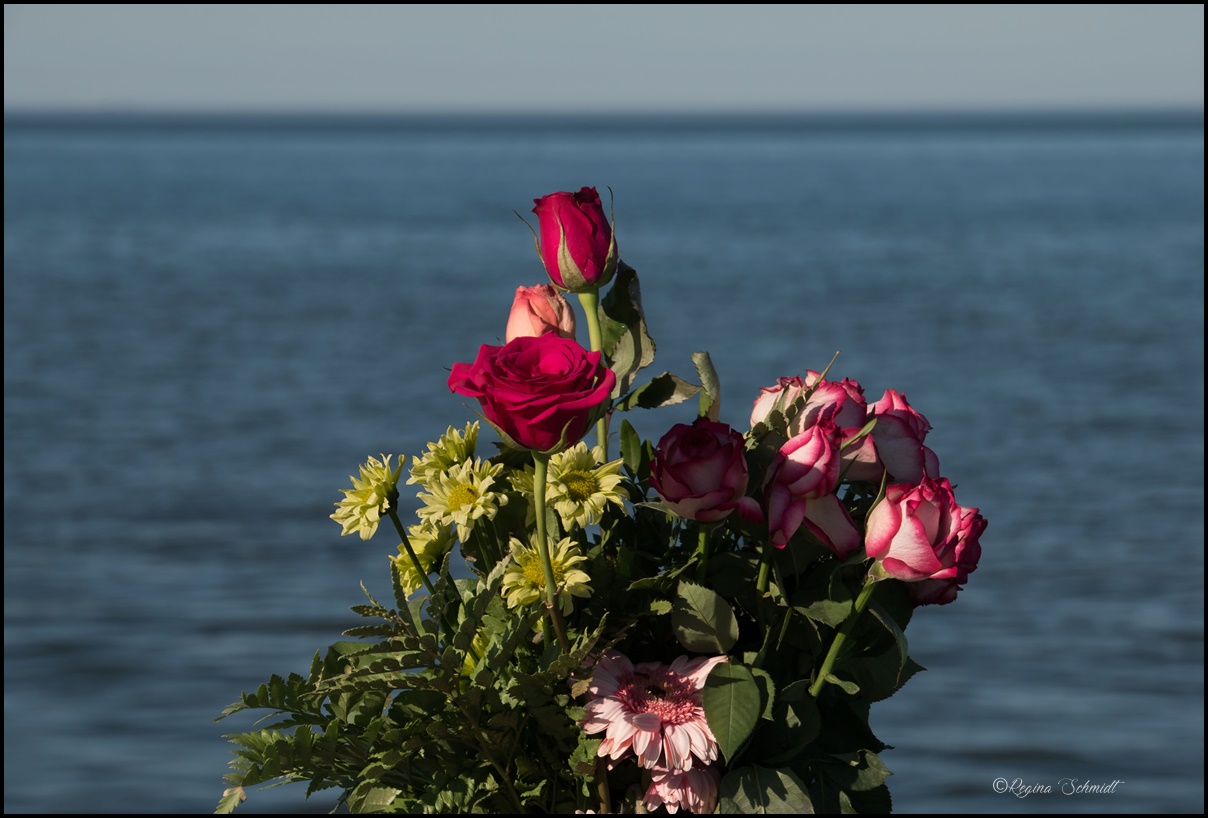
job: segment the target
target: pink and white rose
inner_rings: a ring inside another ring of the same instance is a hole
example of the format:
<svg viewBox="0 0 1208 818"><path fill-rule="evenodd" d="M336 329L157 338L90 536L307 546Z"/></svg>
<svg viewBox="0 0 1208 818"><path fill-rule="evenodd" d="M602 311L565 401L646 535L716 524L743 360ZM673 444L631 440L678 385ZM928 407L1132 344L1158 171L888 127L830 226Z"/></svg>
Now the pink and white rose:
<svg viewBox="0 0 1208 818"><path fill-rule="evenodd" d="M846 377L841 381L826 381L815 370L809 370L804 377L781 378L772 386L763 388L754 404L751 420L752 427L766 419L772 411L786 412L797 401L808 393L809 397L799 413L789 420L787 430L790 436L799 435L823 417L832 420L838 428L841 445L855 437L868 421L868 409L860 383ZM883 469L876 457L875 445L867 435L842 451L842 474L848 480L879 480Z"/></svg>
<svg viewBox="0 0 1208 818"><path fill-rule="evenodd" d="M776 384L768 387L761 388L760 394L755 400L750 420L751 428L766 419L773 410L783 412L804 394L806 388L803 379L795 376L790 378L779 378Z"/></svg>
<svg viewBox="0 0 1208 818"><path fill-rule="evenodd" d="M987 524L977 508L961 507L956 502L948 479L924 477L917 485L899 484L888 486L883 500L872 509L867 520L865 542L868 556L877 561L874 576L897 579L910 584L911 597L916 605L952 603L972 571L976 569L981 552L979 539Z"/></svg>
<svg viewBox="0 0 1208 818"><path fill-rule="evenodd" d="M845 558L860 547L860 535L846 509L835 494L841 467L839 431L831 419L823 417L783 445L769 469L765 484L765 496L770 534L774 545L783 549L802 524L841 558Z"/></svg>
<svg viewBox="0 0 1208 818"><path fill-rule="evenodd" d="M880 400L869 406L870 416L877 420L871 436L875 445L879 465L888 472L888 482L917 484L925 477L936 478L939 473L938 459L933 451L923 444L932 427L926 418L909 404L904 394L888 388ZM851 476L855 479L880 479L879 469L875 477Z"/></svg>

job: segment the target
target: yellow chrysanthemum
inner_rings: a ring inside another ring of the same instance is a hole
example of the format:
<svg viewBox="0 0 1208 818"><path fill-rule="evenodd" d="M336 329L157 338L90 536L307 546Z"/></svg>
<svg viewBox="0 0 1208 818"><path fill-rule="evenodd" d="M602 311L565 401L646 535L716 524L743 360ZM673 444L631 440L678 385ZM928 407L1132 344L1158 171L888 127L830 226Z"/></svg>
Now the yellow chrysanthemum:
<svg viewBox="0 0 1208 818"><path fill-rule="evenodd" d="M407 553L405 547L400 543L398 547L399 555L391 557L400 575L400 582L405 592L409 595L424 585L423 578L437 570L441 562L455 543L450 527L445 525L427 525L421 524L408 527L409 541L421 565L422 571L418 568Z"/></svg>
<svg viewBox="0 0 1208 818"><path fill-rule="evenodd" d="M600 466L601 453L598 447L589 451L585 442L581 441L574 446L550 458L547 474L546 497L547 506L557 510L565 529L582 528L598 523L607 504L613 503L621 507L627 494L621 486L625 478L620 474L623 462L619 459ZM512 473L512 488L530 500L528 519L529 525L535 520L533 467Z"/></svg>
<svg viewBox="0 0 1208 818"><path fill-rule="evenodd" d="M474 670L485 655L490 643L487 637L481 632L477 632L472 640L471 647L465 654L462 668L463 684L472 679Z"/></svg>
<svg viewBox="0 0 1208 818"><path fill-rule="evenodd" d="M499 507L507 504L507 498L502 485L495 487L495 479L503 469L503 465L480 461L473 461L452 466L425 484L430 491L417 495L425 505L416 512L421 519L432 525L456 525L458 540L465 542L476 521L480 519L493 519Z"/></svg>
<svg viewBox="0 0 1208 818"><path fill-rule="evenodd" d="M574 526L582 528L598 523L608 502L622 507L626 493L620 486L625 478L620 474L623 463L622 458L601 465L598 450L589 451L585 442L580 443L550 458L547 481L546 500L559 514L566 529L570 530Z"/></svg>
<svg viewBox="0 0 1208 818"><path fill-rule="evenodd" d="M507 605L512 609L542 602L545 597L545 580L540 551L536 545L522 543L513 537L510 541L511 564L506 569L503 580L503 591ZM570 615L573 607L572 597L591 597L590 577L576 566L587 558L580 555L571 538L562 538L551 550L551 561L561 610L564 615Z"/></svg>
<svg viewBox="0 0 1208 818"><path fill-rule="evenodd" d="M479 423L475 421L468 424L461 433L452 426L435 442L427 444L428 452L420 457L413 457L408 484L419 484L431 489L430 482L452 467L469 461L474 455L479 429Z"/></svg>
<svg viewBox="0 0 1208 818"><path fill-rule="evenodd" d="M392 469L390 465L391 455L381 455L382 460L371 457L360 468L360 478L350 476L354 488L341 490L345 496L343 500L335 504L338 510L329 517L342 525L341 536L357 531L363 540L369 540L376 531L381 517L394 507L398 500L397 482L401 473L402 463Z"/></svg>

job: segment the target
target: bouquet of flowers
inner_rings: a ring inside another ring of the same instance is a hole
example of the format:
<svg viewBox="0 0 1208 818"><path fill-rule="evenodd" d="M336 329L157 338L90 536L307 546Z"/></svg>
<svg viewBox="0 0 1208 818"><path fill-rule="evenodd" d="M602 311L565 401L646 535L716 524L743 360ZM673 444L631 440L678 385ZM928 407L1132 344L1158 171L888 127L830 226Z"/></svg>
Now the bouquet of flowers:
<svg viewBox="0 0 1208 818"><path fill-rule="evenodd" d="M388 561L393 598L352 608L367 621L315 656L307 675L274 676L223 711L270 710L259 729L227 736L237 747L218 812L230 812L262 781L309 782L307 794L333 787L351 812L450 813L743 813L890 812L882 743L869 728L870 705L894 694L921 668L908 654L904 631L916 606L950 604L977 564L985 521L976 508L960 506L926 442L928 421L893 388L870 404L857 381L810 370L760 390L744 432L719 418L719 379L706 352L692 355L696 378L642 374L654 359L635 270L621 261L612 225L593 187L536 199L536 248L551 283L517 289L502 346L482 345L472 363L453 363L448 388L476 402L479 419L447 430L419 457L369 456L331 516L348 533L369 540L384 524L401 543ZM700 407L695 422L674 424L652 444L623 416L694 399ZM576 315L563 293L578 295L591 348L575 342ZM399 516L400 491L415 489L420 508L406 524ZM498 437L494 450L483 444L484 425Z"/></svg>

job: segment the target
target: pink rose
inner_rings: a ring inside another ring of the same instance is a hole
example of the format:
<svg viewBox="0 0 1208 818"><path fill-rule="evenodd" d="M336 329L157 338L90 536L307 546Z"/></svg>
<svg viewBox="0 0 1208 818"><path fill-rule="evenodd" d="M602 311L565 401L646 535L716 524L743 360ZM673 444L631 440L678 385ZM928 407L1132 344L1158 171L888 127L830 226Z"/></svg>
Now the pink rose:
<svg viewBox="0 0 1208 818"><path fill-rule="evenodd" d="M759 514L755 501L745 497L749 476L744 453L745 443L743 436L726 424L699 417L691 424L676 424L659 440L651 466L651 483L665 503L680 517L705 522L715 522L725 518L742 503L742 515Z"/></svg>
<svg viewBox="0 0 1208 818"><path fill-rule="evenodd" d="M866 554L878 562L874 569L882 578L894 578L909 583L912 598L916 605L950 603L975 569L981 554L979 539L987 524L976 508L960 507L955 501L948 479L924 477L918 485L898 484L888 486L884 498L869 513L866 528Z"/></svg>
<svg viewBox="0 0 1208 818"><path fill-rule="evenodd" d="M892 389L887 389L882 399L869 406L870 415L876 417L877 422L872 432L872 436L879 462L888 473L890 482L916 484L926 477L937 478L939 470L938 460L934 452L924 445L925 437L932 427L924 416L912 408L903 395ZM880 479L879 471L875 476L862 479Z"/></svg>
<svg viewBox="0 0 1208 818"><path fill-rule="evenodd" d="M556 192L535 200L533 212L537 214L540 236L538 251L551 280L561 289L576 292L597 289L610 281L616 269L617 250L613 231L603 211L600 198L595 188L583 187L577 193Z"/></svg>
<svg viewBox="0 0 1208 818"><path fill-rule="evenodd" d="M785 378L781 377L773 386L761 388L759 397L755 400L750 420L751 428L766 419L773 410L783 412L805 393L805 384L800 377Z"/></svg>
<svg viewBox="0 0 1208 818"><path fill-rule="evenodd" d="M528 287L518 286L508 321L504 340L509 342L518 337L532 337L553 333L565 338L575 339L575 319L573 310L562 295L552 285L545 284Z"/></svg>
<svg viewBox="0 0 1208 818"><path fill-rule="evenodd" d="M601 365L601 353L587 351L573 340L552 334L536 337L519 337L502 347L482 345L473 364L454 363L448 382L451 391L478 399L485 418L500 432L520 447L534 451L549 452L574 444L584 436L591 425L606 409L615 380L614 373Z"/></svg>
<svg viewBox="0 0 1208 818"><path fill-rule="evenodd" d="M783 549L803 523L826 545L842 559L860 546L860 536L848 512L835 494L840 472L839 430L830 418L823 418L784 444L769 469L764 483L769 527L774 546Z"/></svg>
<svg viewBox="0 0 1208 818"><path fill-rule="evenodd" d="M845 377L841 382L823 380L816 371L808 370L803 383L806 390L814 388L803 409L790 426L790 432L798 434L821 417L829 417L842 432L852 429L852 434L862 428L866 421L867 408L862 389L858 382ZM842 434L840 439L845 440L851 435Z"/></svg>

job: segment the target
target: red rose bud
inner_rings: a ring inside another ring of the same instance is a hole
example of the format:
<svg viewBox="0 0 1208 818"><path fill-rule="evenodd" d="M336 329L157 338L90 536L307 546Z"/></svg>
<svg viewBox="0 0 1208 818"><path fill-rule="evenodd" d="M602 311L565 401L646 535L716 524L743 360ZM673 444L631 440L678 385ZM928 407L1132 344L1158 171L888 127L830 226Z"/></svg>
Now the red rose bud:
<svg viewBox="0 0 1208 818"><path fill-rule="evenodd" d="M575 319L573 310L565 299L552 285L545 284L528 287L518 287L506 328L505 340L509 342L518 337L534 337L551 333L570 339L575 338Z"/></svg>
<svg viewBox="0 0 1208 818"><path fill-rule="evenodd" d="M595 188L583 187L577 193L555 192L534 200L539 229L538 253L553 283L561 289L577 293L596 289L608 283L614 275L618 257L615 236L602 207L600 198Z"/></svg>
<svg viewBox="0 0 1208 818"><path fill-rule="evenodd" d="M981 554L979 539L987 524L976 508L961 507L956 502L948 479L924 477L918 485L898 484L887 486L884 499L869 512L866 528L866 554L878 562L872 570L881 578L892 578L907 582L915 605L950 603L975 569Z"/></svg>
<svg viewBox="0 0 1208 818"><path fill-rule="evenodd" d="M682 518L706 522L715 522L723 519L744 503L749 477L744 453L745 443L743 436L726 424L699 417L691 424L676 424L659 440L651 466L651 484L669 508ZM739 512L746 518L751 511L758 515L758 510L743 508Z"/></svg>
<svg viewBox="0 0 1208 818"><path fill-rule="evenodd" d="M501 347L482 345L474 363L454 363L448 382L450 391L478 399L484 417L507 443L533 451L552 453L578 442L607 407L616 374L601 365L601 353L587 351L573 340L553 334L535 337L519 337Z"/></svg>

